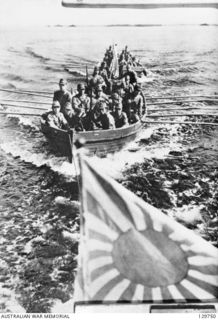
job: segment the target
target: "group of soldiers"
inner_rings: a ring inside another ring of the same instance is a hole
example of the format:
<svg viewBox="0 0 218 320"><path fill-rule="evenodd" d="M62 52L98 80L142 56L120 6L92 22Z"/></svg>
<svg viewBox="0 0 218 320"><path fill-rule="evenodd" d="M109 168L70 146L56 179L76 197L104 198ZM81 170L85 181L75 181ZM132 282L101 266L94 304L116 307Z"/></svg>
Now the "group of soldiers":
<svg viewBox="0 0 218 320"><path fill-rule="evenodd" d="M59 90L55 91L53 97L52 110L42 116L49 126L68 130L73 129L77 131L89 131L102 129L104 130L124 127L139 121L145 111L145 99L140 86L137 82L137 75L132 69L131 64L127 64L126 72L119 79L115 80L110 72L110 68L114 55L111 46L105 53L103 61L99 67L94 67L93 75L87 82L86 86L82 83L77 84L77 93L73 95L67 90L67 83L65 79L60 79L59 84ZM119 59L130 59L127 47L122 52Z"/></svg>

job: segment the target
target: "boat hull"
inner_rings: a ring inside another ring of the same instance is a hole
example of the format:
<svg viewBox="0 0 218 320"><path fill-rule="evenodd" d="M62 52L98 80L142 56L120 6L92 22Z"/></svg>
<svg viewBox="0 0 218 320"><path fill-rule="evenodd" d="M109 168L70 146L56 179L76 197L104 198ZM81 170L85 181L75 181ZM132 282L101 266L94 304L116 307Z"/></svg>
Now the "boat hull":
<svg viewBox="0 0 218 320"><path fill-rule="evenodd" d="M85 142L85 146L90 156L95 155L101 157L105 157L109 153L114 153L120 150L128 143L135 139L143 124L140 120L139 122L124 128L120 128L112 130L101 130L78 132L73 132L73 130L69 132L59 129L53 128L48 126L42 122L41 127L43 133L46 137L52 149L59 155L66 156L72 161L72 154L73 150L74 142L78 140L82 141L83 139Z"/></svg>

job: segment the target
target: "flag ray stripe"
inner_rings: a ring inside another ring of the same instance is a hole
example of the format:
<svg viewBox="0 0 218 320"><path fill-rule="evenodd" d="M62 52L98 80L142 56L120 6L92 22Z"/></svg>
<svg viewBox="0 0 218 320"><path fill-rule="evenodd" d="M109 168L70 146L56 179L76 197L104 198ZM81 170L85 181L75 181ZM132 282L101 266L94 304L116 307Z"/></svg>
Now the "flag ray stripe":
<svg viewBox="0 0 218 320"><path fill-rule="evenodd" d="M143 301L154 301L152 299L152 295L151 288L149 287L144 287L144 292Z"/></svg>
<svg viewBox="0 0 218 320"><path fill-rule="evenodd" d="M188 280L184 279L181 283L181 285L188 289L196 298L200 300L213 299L215 298L215 296L207 292L206 290L202 289L197 285L196 285Z"/></svg>
<svg viewBox="0 0 218 320"><path fill-rule="evenodd" d="M161 303L162 299L162 296L160 287L154 287L156 288L152 288L152 300L155 301L160 301Z"/></svg>
<svg viewBox="0 0 218 320"><path fill-rule="evenodd" d="M112 202L109 196L109 192L107 195L104 191L102 193L102 189L101 186L96 182L95 187L96 193L96 198L87 191L87 195L88 194L90 198L91 196L95 199L98 204L98 206L101 206L107 213L107 214L112 220L119 228L120 230L124 232L133 227L132 223L126 218L115 203L117 202ZM100 195L100 200L97 196L98 195Z"/></svg>
<svg viewBox="0 0 218 320"><path fill-rule="evenodd" d="M98 277L102 276L106 273L113 269L114 269L114 265L112 264L110 265L106 265L98 268L92 271L90 275L91 281L95 281Z"/></svg>
<svg viewBox="0 0 218 320"><path fill-rule="evenodd" d="M90 239L96 240L104 242L111 244L112 244L112 240L110 238L103 234L91 229L89 229L88 234Z"/></svg>
<svg viewBox="0 0 218 320"><path fill-rule="evenodd" d="M174 299L167 287L163 287L159 288L161 289L162 300L165 301L170 301L174 300Z"/></svg>
<svg viewBox="0 0 218 320"><path fill-rule="evenodd" d="M195 292L192 293L190 290L183 285L182 285L181 281L180 283L176 285L176 286L178 290L182 295L183 296L185 297L186 301L190 300L194 301L198 301L198 302L202 300L198 298L195 294Z"/></svg>
<svg viewBox="0 0 218 320"><path fill-rule="evenodd" d="M198 279L213 285L216 286L218 286L218 276L212 275L210 275L204 274L198 271L194 270L189 269L191 270L188 271L188 275L196 279Z"/></svg>
<svg viewBox="0 0 218 320"><path fill-rule="evenodd" d="M186 301L185 296L184 297L178 289L177 286L173 285L171 285L167 287L173 299L173 300L178 301Z"/></svg>
<svg viewBox="0 0 218 320"><path fill-rule="evenodd" d="M203 267L204 266L208 266L213 265L213 269L216 264L217 267L218 263L218 256L217 259L208 257L207 259L207 257L197 256L191 256L193 257L188 257L188 259L187 259L190 265L195 266L199 266ZM216 274L218 274L218 270L216 270Z"/></svg>
<svg viewBox="0 0 218 320"><path fill-rule="evenodd" d="M104 298L105 302L106 301L116 300L115 301L119 300L122 294L127 288L130 284L130 281L128 279L124 279L120 282L118 282L114 288L110 290L110 291Z"/></svg>
<svg viewBox="0 0 218 320"><path fill-rule="evenodd" d="M217 276L218 272L218 268L217 266L212 264L213 265L201 266L196 266L190 265L189 268L193 270L195 270L203 273L204 274L212 275Z"/></svg>
<svg viewBox="0 0 218 320"><path fill-rule="evenodd" d="M145 230L147 228L146 223L144 217L144 213L140 210L138 206L133 205L131 209L131 207L129 207L129 210L134 222L134 224L137 230Z"/></svg>
<svg viewBox="0 0 218 320"><path fill-rule="evenodd" d="M135 203L137 207L139 207L140 210L144 213L144 217L146 225L148 229L152 229L153 227L153 223L149 213L147 213L143 207L138 203Z"/></svg>
<svg viewBox="0 0 218 320"><path fill-rule="evenodd" d="M114 268L113 268L101 275L93 281L92 282L90 286L90 290L91 289L89 293L92 297L96 295L97 292L105 286L114 278L119 275L119 271Z"/></svg>
<svg viewBox="0 0 218 320"><path fill-rule="evenodd" d="M132 301L133 296L136 286L136 284L131 282L129 286L127 288L122 294L119 299L120 303L122 301L130 301L128 302Z"/></svg>
<svg viewBox="0 0 218 320"><path fill-rule="evenodd" d="M189 257L191 256L195 256L199 255L203 257L215 258L216 260L217 256L217 253L215 252L211 252L214 250L206 250L208 249L203 247L201 242L197 243L190 245L192 246L183 244L180 245L183 251L185 251L187 256ZM184 242L185 244L185 241Z"/></svg>
<svg viewBox="0 0 218 320"><path fill-rule="evenodd" d="M188 276L187 279L188 280L200 288L207 291L207 292L211 294L217 298L218 298L218 287L214 285L207 283L201 280L195 278L191 276Z"/></svg>
<svg viewBox="0 0 218 320"><path fill-rule="evenodd" d="M143 301L144 291L144 286L139 284L138 284L135 289L134 296L133 294L132 301Z"/></svg>
<svg viewBox="0 0 218 320"><path fill-rule="evenodd" d="M89 252L89 258L90 260L93 259L104 256L111 256L111 253L107 251L101 250L97 250Z"/></svg>
<svg viewBox="0 0 218 320"><path fill-rule="evenodd" d="M103 301L105 297L114 287L115 286L124 279L123 276L119 275L117 275L105 284L105 286L101 287L101 289L97 292L93 298L94 301ZM112 300L114 300L113 298Z"/></svg>
<svg viewBox="0 0 218 320"><path fill-rule="evenodd" d="M125 197L121 191L120 193L120 185L113 185L113 186L109 184L117 194L117 196L118 194L121 202L122 202L122 206L123 206L125 210L125 214L129 214L128 215L131 219L132 223L133 223L137 230L145 230L146 228L146 223L144 217L144 212L133 202L127 202Z"/></svg>
<svg viewBox="0 0 218 320"><path fill-rule="evenodd" d="M118 234L119 234L121 230L118 226L118 225L114 223L114 221L110 219L111 218L107 215L107 211L105 211L92 195L92 194L87 191L87 201L89 201L89 205L93 207L93 211L96 216L97 219L102 220L103 223L108 226L108 228Z"/></svg>
<svg viewBox="0 0 218 320"><path fill-rule="evenodd" d="M183 233L179 233L176 231L175 231L169 235L169 238L174 241L176 241L182 244L181 245L181 246L185 246L185 248L188 248L194 243L185 237L187 236Z"/></svg>
<svg viewBox="0 0 218 320"><path fill-rule="evenodd" d="M93 239L89 240L87 245L89 249L89 251L94 251L98 249L98 250L101 249L105 251L111 252L113 248L112 244L107 243L97 240L91 240Z"/></svg>
<svg viewBox="0 0 218 320"><path fill-rule="evenodd" d="M161 231L169 236L174 230L172 226L171 225L163 224L162 227L163 231Z"/></svg>
<svg viewBox="0 0 218 320"><path fill-rule="evenodd" d="M132 217L129 211L128 205L126 203L116 190L116 188L107 181L100 176L96 171L94 172L92 168L88 165L91 172L92 172L91 181L96 182L95 186L95 190L96 188L100 191L98 193L96 189L96 194L101 195L101 204L102 206L104 202L110 209L111 210L107 210L108 213L113 212L113 218L117 219L122 217L122 220L126 220L126 225L128 221L128 228L124 225L121 229L122 231L126 231L131 227L132 227L133 222ZM116 216L115 212L119 212L119 217ZM127 219L123 214L124 211L127 216ZM112 196L113 194L113 200L111 200ZM116 208L119 207L119 210ZM106 202L103 201L106 200ZM104 190L103 192L101 191Z"/></svg>
<svg viewBox="0 0 218 320"><path fill-rule="evenodd" d="M102 257L101 257L88 261L88 268L90 273L94 271L94 270L104 266L113 264L113 260L111 256L106 257L104 256Z"/></svg>
<svg viewBox="0 0 218 320"><path fill-rule="evenodd" d="M153 225L153 229L159 232L163 231L162 230L162 224L160 223L156 220L154 220Z"/></svg>
<svg viewBox="0 0 218 320"><path fill-rule="evenodd" d="M101 234L105 236L110 237L110 240L113 241L117 239L118 237L118 233L116 232L111 228L106 225L103 221L99 219L94 215L90 213L86 214L86 219L88 219L88 221L87 222L90 229Z"/></svg>

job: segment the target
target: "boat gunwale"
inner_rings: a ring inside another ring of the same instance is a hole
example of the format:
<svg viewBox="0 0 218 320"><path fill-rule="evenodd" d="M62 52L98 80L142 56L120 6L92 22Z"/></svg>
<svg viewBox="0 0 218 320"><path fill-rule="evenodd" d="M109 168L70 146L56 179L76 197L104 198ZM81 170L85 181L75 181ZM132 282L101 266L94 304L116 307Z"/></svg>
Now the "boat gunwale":
<svg viewBox="0 0 218 320"><path fill-rule="evenodd" d="M101 130L84 131L78 132L72 130L74 129L70 129L71 132L73 132L73 137L81 138L85 139L87 144L96 143L104 141L106 142L115 140L124 139L129 136L135 134L139 130L143 123L140 119L139 121L126 127L116 128L115 129ZM52 132L56 132L55 131L64 133L69 134L67 130L47 126L44 121L41 121L41 127L42 125L45 127L51 130L49 131ZM117 136L112 136L110 139L110 133L118 133ZM108 134L108 137L100 137L103 131L105 135ZM95 139L91 140L89 137L90 133L92 134ZM42 127L42 131L44 134L44 131ZM126 133L125 135L125 131L127 131ZM99 138L98 140L98 136L99 134Z"/></svg>

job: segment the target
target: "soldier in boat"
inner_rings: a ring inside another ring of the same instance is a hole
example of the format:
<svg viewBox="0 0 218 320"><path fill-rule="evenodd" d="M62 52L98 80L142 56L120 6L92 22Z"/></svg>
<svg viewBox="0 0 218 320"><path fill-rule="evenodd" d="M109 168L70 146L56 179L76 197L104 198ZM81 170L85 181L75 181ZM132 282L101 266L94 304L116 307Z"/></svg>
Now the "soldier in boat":
<svg viewBox="0 0 218 320"><path fill-rule="evenodd" d="M123 78L124 78L128 75L130 78L130 82L133 86L134 85L137 83L137 75L136 73L132 68L130 64L127 64L127 69L125 70L127 70L125 74L124 72Z"/></svg>
<svg viewBox="0 0 218 320"><path fill-rule="evenodd" d="M93 75L89 82L89 87L93 90L95 90L99 84L100 85L106 87L106 86L105 82L103 78L99 73L99 69L96 65L96 67L94 67Z"/></svg>
<svg viewBox="0 0 218 320"><path fill-rule="evenodd" d="M123 98L124 102L126 102L131 98L134 91L134 87L133 86L130 82L130 76L128 75L126 75L125 78L124 78L121 86L123 91Z"/></svg>
<svg viewBox="0 0 218 320"><path fill-rule="evenodd" d="M144 101L143 96L141 90L141 86L137 84L134 89L133 96L131 100L130 101L130 105L131 109L133 109L135 113L136 114L141 118L143 110L144 105Z"/></svg>
<svg viewBox="0 0 218 320"><path fill-rule="evenodd" d="M116 107L117 107L120 103L122 107L122 99L118 93L116 92L112 94L110 102L110 110L112 113L115 112Z"/></svg>
<svg viewBox="0 0 218 320"><path fill-rule="evenodd" d="M103 78L106 85L106 92L111 93L112 87L112 83L110 79L109 78L109 72L106 62L103 61L101 64L99 71L100 76Z"/></svg>
<svg viewBox="0 0 218 320"><path fill-rule="evenodd" d="M57 101L53 101L52 106L52 111L51 111L46 114L42 115L42 119L45 120L46 124L51 127L62 129L69 129L69 125L62 112L60 112L60 105L59 101L55 100Z"/></svg>
<svg viewBox="0 0 218 320"><path fill-rule="evenodd" d="M95 119L96 126L100 129L106 130L111 129L115 129L115 122L113 116L110 114L108 105L103 101L101 101L99 106L99 110L100 114L96 120Z"/></svg>
<svg viewBox="0 0 218 320"><path fill-rule="evenodd" d="M89 112L90 108L90 98L86 95L85 90L85 85L80 83L77 86L77 88L78 94L76 95L72 98L72 105L73 109L78 108L82 109L85 114L87 114Z"/></svg>
<svg viewBox="0 0 218 320"><path fill-rule="evenodd" d="M133 124L139 121L140 119L138 115L136 114L134 109L130 109L130 111L129 124Z"/></svg>
<svg viewBox="0 0 218 320"><path fill-rule="evenodd" d="M76 130L77 131L84 131L85 129L84 124L84 120L86 116L86 115L82 108L76 107L73 110L71 103L67 102L65 105L64 110L64 115L66 120L67 120L69 127Z"/></svg>
<svg viewBox="0 0 218 320"><path fill-rule="evenodd" d="M103 92L103 89L101 85L98 85L96 89L96 95L92 100L92 112L94 116L94 119L99 116L99 107L101 101L102 103L102 101L106 103L107 104L109 104L109 99L107 95Z"/></svg>
<svg viewBox="0 0 218 320"><path fill-rule="evenodd" d="M118 128L125 127L129 125L128 120L126 113L122 111L122 104L121 99L118 104L118 105L115 106L115 110L112 114L114 118L115 122L115 127Z"/></svg>
<svg viewBox="0 0 218 320"><path fill-rule="evenodd" d="M72 97L71 93L67 90L67 84L66 80L62 79L60 79L59 84L59 90L58 90L54 92L53 101L59 101L61 108L61 112L63 111L64 105L67 103L65 102L70 102L72 101Z"/></svg>

